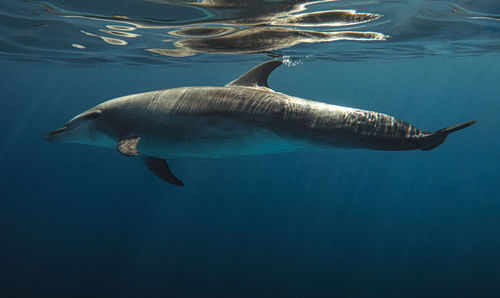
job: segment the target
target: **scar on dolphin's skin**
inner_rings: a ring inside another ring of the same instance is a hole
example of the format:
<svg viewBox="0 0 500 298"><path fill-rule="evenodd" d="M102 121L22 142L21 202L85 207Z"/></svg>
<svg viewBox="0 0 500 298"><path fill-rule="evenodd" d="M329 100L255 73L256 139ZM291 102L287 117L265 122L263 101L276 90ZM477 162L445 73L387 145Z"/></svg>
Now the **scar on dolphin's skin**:
<svg viewBox="0 0 500 298"><path fill-rule="evenodd" d="M259 65L223 87L183 87L142 93L116 98L100 104L76 116L64 126L46 135L48 141L78 143L116 149L124 155L139 157L151 172L164 181L178 186L185 185L171 171L166 160L177 159L216 158L298 151L331 150L337 148L357 148L377 150L431 150L442 144L449 134L472 125L477 121L465 122L431 132L421 130L408 123L391 116L381 113L333 105L291 96L269 89L268 78L269 74L284 62L277 60L272 60Z"/></svg>

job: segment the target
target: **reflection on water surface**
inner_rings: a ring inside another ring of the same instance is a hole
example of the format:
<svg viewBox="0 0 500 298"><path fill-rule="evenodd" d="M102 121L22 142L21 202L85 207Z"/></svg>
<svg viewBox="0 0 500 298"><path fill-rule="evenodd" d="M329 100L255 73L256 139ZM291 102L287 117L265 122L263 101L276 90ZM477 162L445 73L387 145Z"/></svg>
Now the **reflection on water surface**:
<svg viewBox="0 0 500 298"><path fill-rule="evenodd" d="M217 0L187 1L166 0L116 1L91 2L87 0L75 2L56 0L44 2L33 1L21 2L8 0L0 4L6 13L0 14L1 27L5 33L0 42L0 55L14 60L43 60L87 63L98 62L113 62L137 64L174 62L179 57L210 62L211 54L270 54L274 56L307 57L345 61L368 59L404 58L426 55L468 55L487 52L497 52L500 47L500 4L490 1L484 6L490 8L490 12L480 11L469 1L341 1L325 0L321 1ZM241 59L253 59L248 56Z"/></svg>

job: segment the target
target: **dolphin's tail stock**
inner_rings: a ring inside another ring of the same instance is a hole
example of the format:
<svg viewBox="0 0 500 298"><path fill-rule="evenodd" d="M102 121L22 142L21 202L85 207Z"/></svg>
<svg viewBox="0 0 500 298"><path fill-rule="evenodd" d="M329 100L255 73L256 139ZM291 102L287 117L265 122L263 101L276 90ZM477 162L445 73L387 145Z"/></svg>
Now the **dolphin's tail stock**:
<svg viewBox="0 0 500 298"><path fill-rule="evenodd" d="M430 135L426 138L428 139L423 146L418 149L422 150L426 150L425 151L431 150L437 147L443 143L449 134L450 134L456 131L463 129L472 125L476 123L478 121L469 121L462 123L458 124L438 130L429 134Z"/></svg>

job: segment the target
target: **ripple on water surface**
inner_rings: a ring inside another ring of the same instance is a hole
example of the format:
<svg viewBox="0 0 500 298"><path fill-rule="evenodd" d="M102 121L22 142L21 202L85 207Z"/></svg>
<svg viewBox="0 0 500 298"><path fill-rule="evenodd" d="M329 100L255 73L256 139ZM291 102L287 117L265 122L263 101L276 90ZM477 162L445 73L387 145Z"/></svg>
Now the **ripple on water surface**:
<svg viewBox="0 0 500 298"><path fill-rule="evenodd" d="M70 2L59 0L50 0L45 2L8 0L1 3L0 25L4 33L0 41L0 55L8 59L23 60L60 61L66 63L112 62L137 64L164 63L180 58L206 61L212 54L237 56L242 54L269 55L275 57L308 57L312 59L328 59L342 61L415 57L429 55L473 55L485 53L496 53L500 48L500 3L496 1L481 1L481 5L460 1L372 1L360 2L327 0L319 1L301 0L297 1L235 0L186 1L178 0L142 0L130 1L122 5L114 3L89 1ZM246 55L234 60L254 59L253 55ZM223 60L231 62L231 58Z"/></svg>

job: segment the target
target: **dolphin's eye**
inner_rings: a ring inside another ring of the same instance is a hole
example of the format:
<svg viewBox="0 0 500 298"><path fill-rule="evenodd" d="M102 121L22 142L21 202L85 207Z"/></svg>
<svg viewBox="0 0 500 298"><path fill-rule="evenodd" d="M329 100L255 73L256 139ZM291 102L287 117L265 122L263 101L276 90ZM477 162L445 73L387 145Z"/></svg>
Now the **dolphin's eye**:
<svg viewBox="0 0 500 298"><path fill-rule="evenodd" d="M96 111L94 111L84 116L83 119L88 120L92 120L98 118L102 112L103 111L98 110Z"/></svg>

